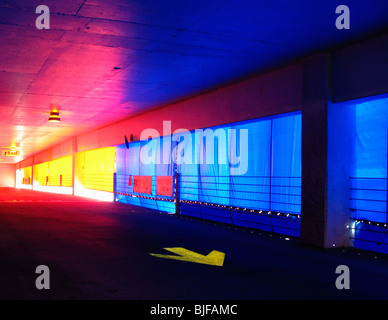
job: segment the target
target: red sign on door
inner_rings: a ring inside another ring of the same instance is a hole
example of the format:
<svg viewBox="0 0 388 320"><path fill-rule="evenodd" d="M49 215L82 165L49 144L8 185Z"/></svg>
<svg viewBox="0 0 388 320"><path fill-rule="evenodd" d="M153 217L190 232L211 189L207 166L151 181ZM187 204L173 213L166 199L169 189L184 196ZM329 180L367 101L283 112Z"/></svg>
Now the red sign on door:
<svg viewBox="0 0 388 320"><path fill-rule="evenodd" d="M173 195L173 181L172 176L158 176L157 179L157 195L164 196L172 197Z"/></svg>
<svg viewBox="0 0 388 320"><path fill-rule="evenodd" d="M139 193L153 194L152 193L152 176L133 176L133 191Z"/></svg>

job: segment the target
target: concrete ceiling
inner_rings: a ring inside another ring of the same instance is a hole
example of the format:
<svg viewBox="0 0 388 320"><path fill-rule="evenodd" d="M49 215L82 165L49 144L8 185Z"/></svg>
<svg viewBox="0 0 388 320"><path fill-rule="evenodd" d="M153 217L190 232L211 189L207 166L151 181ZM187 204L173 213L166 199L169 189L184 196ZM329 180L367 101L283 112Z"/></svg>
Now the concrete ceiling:
<svg viewBox="0 0 388 320"><path fill-rule="evenodd" d="M288 0L254 1L250 0L0 0L0 147L7 147L14 143L20 143L23 159L52 145L85 131L106 125L159 106L186 98L205 91L284 64L312 53L366 38L388 27L388 0L343 1L325 0L316 1ZM351 30L336 30L335 25L335 8L341 4L349 4L351 16ZM35 26L35 21L39 15L34 12L40 3L50 8L50 30L38 30ZM57 125L47 122L51 106L56 106L60 109L62 122ZM22 158L1 157L0 163L16 162Z"/></svg>

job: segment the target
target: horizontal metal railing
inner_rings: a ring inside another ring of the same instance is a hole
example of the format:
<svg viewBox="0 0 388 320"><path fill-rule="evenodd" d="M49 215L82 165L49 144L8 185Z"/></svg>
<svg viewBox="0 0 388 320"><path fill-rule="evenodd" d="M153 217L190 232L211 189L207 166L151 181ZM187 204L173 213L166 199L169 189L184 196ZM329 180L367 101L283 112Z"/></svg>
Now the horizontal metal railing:
<svg viewBox="0 0 388 320"><path fill-rule="evenodd" d="M98 190L102 191L113 192L114 186L113 187L114 181L114 175L112 174L105 174L95 173L97 174L89 173L83 173L81 176L81 182L84 187L89 189Z"/></svg>
<svg viewBox="0 0 388 320"><path fill-rule="evenodd" d="M134 185L133 178L136 175L128 175L116 174L115 183L115 193L122 195L135 197L155 200L168 201L173 201L175 194L175 183L173 178L172 195L173 196L157 195L156 176L152 176L152 184L151 193L149 194L134 192L133 185ZM129 179L131 179L131 186L129 183Z"/></svg>
<svg viewBox="0 0 388 320"><path fill-rule="evenodd" d="M351 219L362 220L380 223L388 222L387 218L388 192L388 178L364 177L350 177L350 199L351 203L350 210L350 215Z"/></svg>
<svg viewBox="0 0 388 320"><path fill-rule="evenodd" d="M257 210L278 211L294 214L300 214L301 202L301 177L285 177L253 176L204 176L180 175L179 184L180 199L194 200L196 199L204 201L208 199L210 202L218 204Z"/></svg>
<svg viewBox="0 0 388 320"><path fill-rule="evenodd" d="M290 217L290 216L299 217L301 205L301 177L276 177L246 176L242 177L230 176L212 176L178 175L178 199L179 203L195 205L194 204L217 208L239 211L249 213L272 213L272 211L279 215ZM133 191L133 185L128 184L131 175L123 175L117 174L115 192L122 195L152 199L157 200L171 201L175 196L175 183L173 187L174 193L172 197L158 196L156 193L156 176L152 176L152 194L140 194ZM267 181L263 184L263 179Z"/></svg>
<svg viewBox="0 0 388 320"><path fill-rule="evenodd" d="M72 175L50 175L48 176L39 176L37 180L38 184L42 186L59 186L72 187L73 183Z"/></svg>
<svg viewBox="0 0 388 320"><path fill-rule="evenodd" d="M349 226L349 238L354 242L356 247L366 248L369 250L385 252L388 248L388 179L375 177L350 177L350 218L351 222Z"/></svg>
<svg viewBox="0 0 388 320"><path fill-rule="evenodd" d="M25 185L32 185L32 177L28 177L26 178L22 178L22 184Z"/></svg>

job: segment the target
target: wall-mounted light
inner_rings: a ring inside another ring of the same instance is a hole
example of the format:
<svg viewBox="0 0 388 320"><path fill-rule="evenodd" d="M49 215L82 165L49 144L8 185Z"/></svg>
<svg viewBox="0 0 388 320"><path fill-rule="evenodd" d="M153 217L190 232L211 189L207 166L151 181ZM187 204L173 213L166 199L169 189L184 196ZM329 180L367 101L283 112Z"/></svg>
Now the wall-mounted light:
<svg viewBox="0 0 388 320"><path fill-rule="evenodd" d="M51 122L59 122L61 121L59 113L59 111L53 110L55 111L51 111L50 114L48 121Z"/></svg>

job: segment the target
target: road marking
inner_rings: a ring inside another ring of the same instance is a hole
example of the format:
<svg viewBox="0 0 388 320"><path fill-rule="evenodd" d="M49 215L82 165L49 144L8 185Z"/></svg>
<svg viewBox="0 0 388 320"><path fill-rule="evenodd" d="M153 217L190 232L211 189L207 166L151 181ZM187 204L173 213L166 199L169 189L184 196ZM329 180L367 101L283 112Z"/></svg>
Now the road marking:
<svg viewBox="0 0 388 320"><path fill-rule="evenodd" d="M192 251L179 247L174 248L163 248L166 250L174 253L178 255L170 255L150 253L150 255L160 258L163 258L183 261L204 264L218 266L223 266L224 261L225 257L225 253L218 251L214 250L207 255L202 255Z"/></svg>

